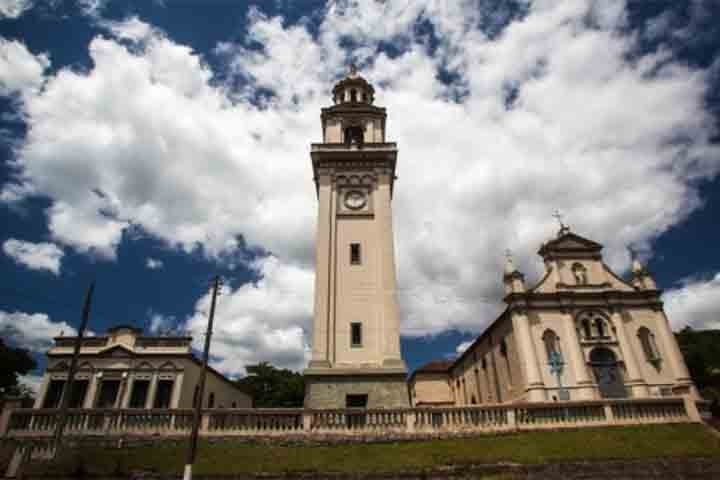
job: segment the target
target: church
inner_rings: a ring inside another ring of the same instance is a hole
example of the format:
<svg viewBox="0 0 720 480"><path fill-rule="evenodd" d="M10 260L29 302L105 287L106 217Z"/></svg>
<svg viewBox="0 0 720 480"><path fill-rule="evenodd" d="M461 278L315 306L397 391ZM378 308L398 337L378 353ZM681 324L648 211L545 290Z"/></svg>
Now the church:
<svg viewBox="0 0 720 480"><path fill-rule="evenodd" d="M663 309L660 294L649 272L636 259L632 266L632 282L624 281L603 262L601 245L575 233L562 223L556 237L544 243L538 252L544 263L545 275L534 285L528 286L509 255L502 280L505 286L505 309L455 361L432 361L407 377L407 369L400 352L400 312L398 307L392 217L392 198L396 180L397 144L386 140L386 109L374 105L374 87L353 69L332 89L332 106L321 109L322 143L311 144L313 176L318 202L314 312L311 359L304 373L306 384L305 407L310 409L357 408L399 408L411 406L458 406L516 402L540 402L689 395L698 396Z"/></svg>

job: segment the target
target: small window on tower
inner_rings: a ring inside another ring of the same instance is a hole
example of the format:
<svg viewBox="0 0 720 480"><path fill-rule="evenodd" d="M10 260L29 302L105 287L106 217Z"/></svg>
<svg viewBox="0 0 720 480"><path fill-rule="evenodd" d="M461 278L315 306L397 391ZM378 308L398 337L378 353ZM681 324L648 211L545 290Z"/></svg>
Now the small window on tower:
<svg viewBox="0 0 720 480"><path fill-rule="evenodd" d="M358 322L353 322L355 323L351 323L351 347L358 347L362 346L362 324Z"/></svg>
<svg viewBox="0 0 720 480"><path fill-rule="evenodd" d="M361 264L361 255L360 244L358 243L351 243L350 246L350 263L354 265L358 265Z"/></svg>

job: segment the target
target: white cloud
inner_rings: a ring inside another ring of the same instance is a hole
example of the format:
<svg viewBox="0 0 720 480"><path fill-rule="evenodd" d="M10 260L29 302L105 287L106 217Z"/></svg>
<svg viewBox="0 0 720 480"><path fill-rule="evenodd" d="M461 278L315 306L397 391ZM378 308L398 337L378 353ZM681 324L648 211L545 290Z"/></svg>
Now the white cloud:
<svg viewBox="0 0 720 480"><path fill-rule="evenodd" d="M272 251L275 268L293 272L293 309L287 309L275 281L265 281L229 292L222 302L234 305L219 323L228 333L217 348L223 369L239 372L247 360L282 357L275 345L286 345L287 364L298 365L309 336L316 201L307 144L320 139L319 110L330 103L331 84L344 71L350 54L338 45L350 43L363 74L377 86L376 103L388 108L388 139L398 141L400 150L394 209L403 333L416 336L454 328L478 332L498 313L501 295L502 253L509 246L531 282L541 270L535 251L555 231L551 211L560 207L575 231L606 244L606 258L612 267L623 272L629 264L625 248L631 244L651 253L652 241L699 206L697 180L718 174L718 147L709 143L714 127L703 100L708 88L707 72L678 64L661 51L632 59L638 37L627 33L624 1L528 2L526 15L491 37L475 27L490 11L470 0L454 2L334 2L325 9L316 36L303 23L293 24L252 11L245 44L220 44L217 50L231 74L227 85L218 86L213 71L198 55L135 18L110 28L118 38L95 37L88 47L93 66L85 72L63 69L48 78L43 89L25 98L23 108L30 122L27 138L18 155L22 186L7 186L2 194L8 199L40 191L55 202L46 214L53 238L78 250L112 258L126 228L133 224L175 247L216 256L237 248L239 234L250 245ZM416 26L419 21L432 25L438 42L430 42ZM399 50L392 56L375 53L380 42L392 42ZM440 68L459 79L450 85L440 82ZM197 313L189 323L198 332L203 321ZM233 92L234 76L242 77L243 90ZM234 301L273 298L269 304ZM261 108L249 101L265 95ZM248 343L235 351L231 342Z"/></svg>
<svg viewBox="0 0 720 480"><path fill-rule="evenodd" d="M54 244L45 242L35 243L23 241L11 238L7 240L3 243L3 251L16 262L33 270L47 270L52 272L56 275L60 274L61 261L64 254L61 248Z"/></svg>
<svg viewBox="0 0 720 480"><path fill-rule="evenodd" d="M151 258L147 258L146 261L146 266L147 268L152 270L161 269L163 268L163 264L162 260Z"/></svg>
<svg viewBox="0 0 720 480"><path fill-rule="evenodd" d="M305 365L310 351L304 334L310 327L312 311L312 274L306 269L280 262L277 258L271 256L255 260L253 266L261 279L254 283L247 283L234 290L224 286L217 301L212 340L211 355L219 360L213 363L221 370L234 375L244 374L246 365L266 361L281 368L302 369ZM194 336L196 349L202 350L210 305L210 292L197 302L195 313L184 326Z"/></svg>
<svg viewBox="0 0 720 480"><path fill-rule="evenodd" d="M35 374L30 373L30 374L18 376L19 383L26 386L34 395L37 395L39 391L43 381L43 376Z"/></svg>
<svg viewBox="0 0 720 480"><path fill-rule="evenodd" d="M99 19L103 10L107 4L109 0L77 0L77 3L81 11L86 15L92 18Z"/></svg>
<svg viewBox="0 0 720 480"><path fill-rule="evenodd" d="M5 18L12 18L14 19L19 17L33 6L33 0L0 0L0 19Z"/></svg>
<svg viewBox="0 0 720 480"><path fill-rule="evenodd" d="M463 353L472 345L473 341L471 340L469 341L464 341L462 342L456 347L456 351L457 355L461 355Z"/></svg>
<svg viewBox="0 0 720 480"><path fill-rule="evenodd" d="M161 34L150 26L148 23L142 21L136 16L132 16L122 21L104 20L100 21L100 25L106 28L115 36L120 39L131 40L129 41L138 42L150 39L153 34Z"/></svg>
<svg viewBox="0 0 720 480"><path fill-rule="evenodd" d="M709 280L695 280L687 281L682 287L668 290L662 296L665 306L665 310L673 330L679 330L686 326L696 329L720 329L720 272Z"/></svg>
<svg viewBox="0 0 720 480"><path fill-rule="evenodd" d="M0 36L0 96L7 96L15 94L28 94L36 92L42 84L44 77L44 72L51 64L46 54L33 55L24 44L16 40L6 40Z"/></svg>
<svg viewBox="0 0 720 480"><path fill-rule="evenodd" d="M53 343L53 338L62 334L66 336L71 336L76 335L76 330L71 326L65 322L55 322L51 321L48 315L43 313L38 313L30 314L22 312L7 312L0 310L0 332L4 338L9 339L12 343L35 352L43 353L49 349Z"/></svg>
<svg viewBox="0 0 720 480"><path fill-rule="evenodd" d="M176 321L174 316L168 316L164 315L154 312L150 312L150 317L149 330L151 334L165 334L173 331L176 325Z"/></svg>

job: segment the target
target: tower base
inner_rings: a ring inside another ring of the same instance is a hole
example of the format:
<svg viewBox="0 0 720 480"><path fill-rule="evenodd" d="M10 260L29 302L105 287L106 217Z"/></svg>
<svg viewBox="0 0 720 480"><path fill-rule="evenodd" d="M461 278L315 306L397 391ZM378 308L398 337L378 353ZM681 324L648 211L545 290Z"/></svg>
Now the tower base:
<svg viewBox="0 0 720 480"><path fill-rule="evenodd" d="M309 368L304 372L305 384L304 407L311 409L338 409L350 407L381 408L407 408L410 404L405 369L380 369L349 371L338 371L334 368L332 372Z"/></svg>

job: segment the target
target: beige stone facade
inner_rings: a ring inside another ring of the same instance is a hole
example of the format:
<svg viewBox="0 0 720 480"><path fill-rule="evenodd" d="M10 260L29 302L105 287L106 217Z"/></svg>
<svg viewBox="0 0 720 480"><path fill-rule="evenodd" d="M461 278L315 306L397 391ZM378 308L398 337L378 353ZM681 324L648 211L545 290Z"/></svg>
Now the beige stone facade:
<svg viewBox="0 0 720 480"><path fill-rule="evenodd" d="M191 337L154 337L142 336L140 331L132 327L116 327L108 330L107 335L83 338L70 401L70 408L192 408L197 395L196 391L202 366L191 352ZM63 395L67 395L66 382L76 337L55 337L55 345L47 352L48 363L34 408L54 408L59 406ZM252 408L252 398L215 370L209 367L201 406L208 408Z"/></svg>
<svg viewBox="0 0 720 480"><path fill-rule="evenodd" d="M636 261L633 265L633 279L628 283L612 272L602 260L601 245L575 234L563 227L556 238L544 243L539 252L545 264L545 274L536 285L526 289L524 277L514 266L509 257L504 278L507 307L459 358L446 367L444 372L433 372L431 376L422 368L410 378L413 405L433 404L447 396L446 387L455 406L525 401L536 402L568 400L579 401L606 398L645 398L681 395L698 396L663 309L659 291L649 273Z"/></svg>
<svg viewBox="0 0 720 480"><path fill-rule="evenodd" d="M312 145L311 154L318 204L314 318L311 362L305 372L307 386L305 404L311 408L358 406L398 407L407 405L406 368L400 354L399 327L391 206L397 153L396 145L385 141L386 109L374 105L374 88L353 71L333 88L334 105L322 110L323 143Z"/></svg>

